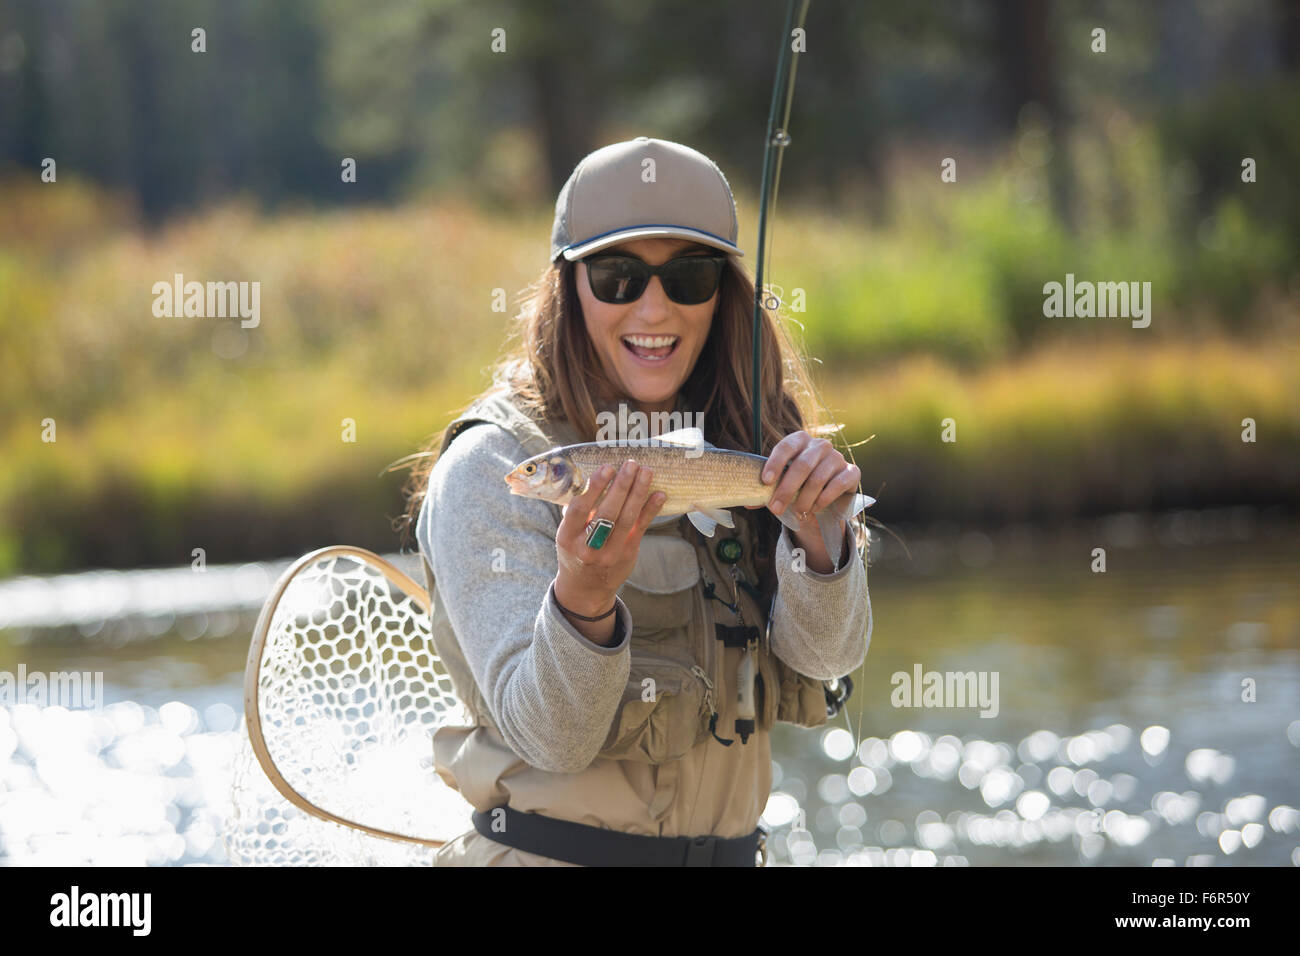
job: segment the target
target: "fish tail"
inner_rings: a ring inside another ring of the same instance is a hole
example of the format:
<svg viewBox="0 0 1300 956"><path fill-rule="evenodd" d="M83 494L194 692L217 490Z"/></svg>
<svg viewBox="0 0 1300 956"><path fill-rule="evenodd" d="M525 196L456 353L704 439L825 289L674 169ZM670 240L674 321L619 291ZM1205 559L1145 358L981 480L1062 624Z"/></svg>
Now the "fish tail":
<svg viewBox="0 0 1300 956"><path fill-rule="evenodd" d="M830 504L829 509L838 517L847 521L867 507L875 503L875 498L860 493L849 492Z"/></svg>
<svg viewBox="0 0 1300 956"><path fill-rule="evenodd" d="M875 498L859 493L847 492L842 496L830 504L827 510L836 516L847 521L870 505L875 503ZM793 532L800 531L800 524L792 509L786 509L777 516L779 521Z"/></svg>

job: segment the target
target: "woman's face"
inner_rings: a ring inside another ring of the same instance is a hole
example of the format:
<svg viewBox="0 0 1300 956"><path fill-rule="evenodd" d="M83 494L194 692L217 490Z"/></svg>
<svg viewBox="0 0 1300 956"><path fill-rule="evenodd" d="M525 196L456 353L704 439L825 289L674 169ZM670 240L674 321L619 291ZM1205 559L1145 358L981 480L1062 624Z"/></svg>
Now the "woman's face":
<svg viewBox="0 0 1300 956"><path fill-rule="evenodd" d="M668 298L658 275L652 278L642 295L633 302L622 304L604 303L593 296L588 280L586 263L577 263L576 283L586 329L608 377L640 412L673 411L678 391L690 374L708 336L719 293L698 305L681 305ZM692 254L719 255L719 250L684 239L654 238L628 241L600 251L634 256L656 266L678 256ZM659 344L665 339L672 339L667 357L659 357L664 347L645 349L646 345Z"/></svg>

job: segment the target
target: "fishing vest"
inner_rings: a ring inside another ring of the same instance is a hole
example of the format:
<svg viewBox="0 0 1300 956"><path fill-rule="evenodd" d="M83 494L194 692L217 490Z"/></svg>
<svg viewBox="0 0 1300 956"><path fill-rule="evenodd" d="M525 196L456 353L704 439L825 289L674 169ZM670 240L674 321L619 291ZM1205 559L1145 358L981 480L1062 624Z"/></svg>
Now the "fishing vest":
<svg viewBox="0 0 1300 956"><path fill-rule="evenodd" d="M799 674L770 652L767 612L744 588L734 588L730 568L719 555L719 542L736 537L742 546L738 566L748 582L756 582L754 523L745 509L735 509L736 529L718 527L713 538L704 538L683 515L655 518L644 534L635 566L618 594L629 610L633 624L630 640L630 672L623 698L598 757L661 764L678 760L713 733L731 738L731 726L710 726L722 703L714 699L724 652L721 635L734 635L714 624L736 625L734 612L705 595L710 589L729 604L739 601L745 625L755 625L758 636L755 700L756 728L767 732L779 720L810 728L826 723L828 698L824 682ZM439 454L466 428L487 422L505 429L521 443L527 458L582 439L567 422L536 422L498 389L479 399L447 427ZM422 559L432 607L432 640L474 725L496 729L488 705L469 668L437 591L432 568ZM552 504L559 520L562 507Z"/></svg>

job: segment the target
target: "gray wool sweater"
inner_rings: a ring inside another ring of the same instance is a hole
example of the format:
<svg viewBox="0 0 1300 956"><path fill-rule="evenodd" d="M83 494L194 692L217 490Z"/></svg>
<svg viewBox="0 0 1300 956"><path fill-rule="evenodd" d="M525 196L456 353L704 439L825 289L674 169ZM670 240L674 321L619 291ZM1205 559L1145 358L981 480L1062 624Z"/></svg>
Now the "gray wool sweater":
<svg viewBox="0 0 1300 956"><path fill-rule="evenodd" d="M623 626L620 644L606 648L589 641L569 623L557 607L552 585L558 566L555 537L563 512L558 505L511 494L502 477L528 456L519 441L503 429L487 423L468 429L453 441L434 467L416 528L420 550L434 571L438 592L467 662L507 745L524 761L545 771L580 772L596 758L614 719L629 676L632 617L622 600L616 601ZM771 646L774 654L801 674L826 680L850 673L864 662L872 626L866 569L846 532L836 572L825 574L793 570L791 534L783 526L775 557L778 585L773 611Z"/></svg>

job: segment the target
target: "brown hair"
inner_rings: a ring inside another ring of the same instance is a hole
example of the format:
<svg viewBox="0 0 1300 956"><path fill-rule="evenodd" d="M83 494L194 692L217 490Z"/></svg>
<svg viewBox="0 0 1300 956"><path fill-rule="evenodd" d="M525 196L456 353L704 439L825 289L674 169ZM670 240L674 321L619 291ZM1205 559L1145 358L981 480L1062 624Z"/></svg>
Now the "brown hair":
<svg viewBox="0 0 1300 956"><path fill-rule="evenodd" d="M516 342L494 367L491 390L506 388L526 415L570 422L585 442L597 440L596 406L619 398L602 365L585 328L576 287L576 264L560 257L527 289L506 343ZM734 256L728 256L721 280L718 304L706 342L681 391L688 411L702 414L706 441L718 447L753 452L751 391L754 282ZM762 453L766 456L781 438L799 429L817 435L836 431L816 395L805 358L766 307L761 318ZM406 486L407 509L402 519L404 544L415 524L446 429L442 430L414 457ZM732 512L758 521L758 540L764 543L766 568L760 568L763 589L769 596L776 589L771 560L781 525L767 509ZM860 553L867 541L861 513L851 522ZM851 461L851 448L842 447Z"/></svg>

